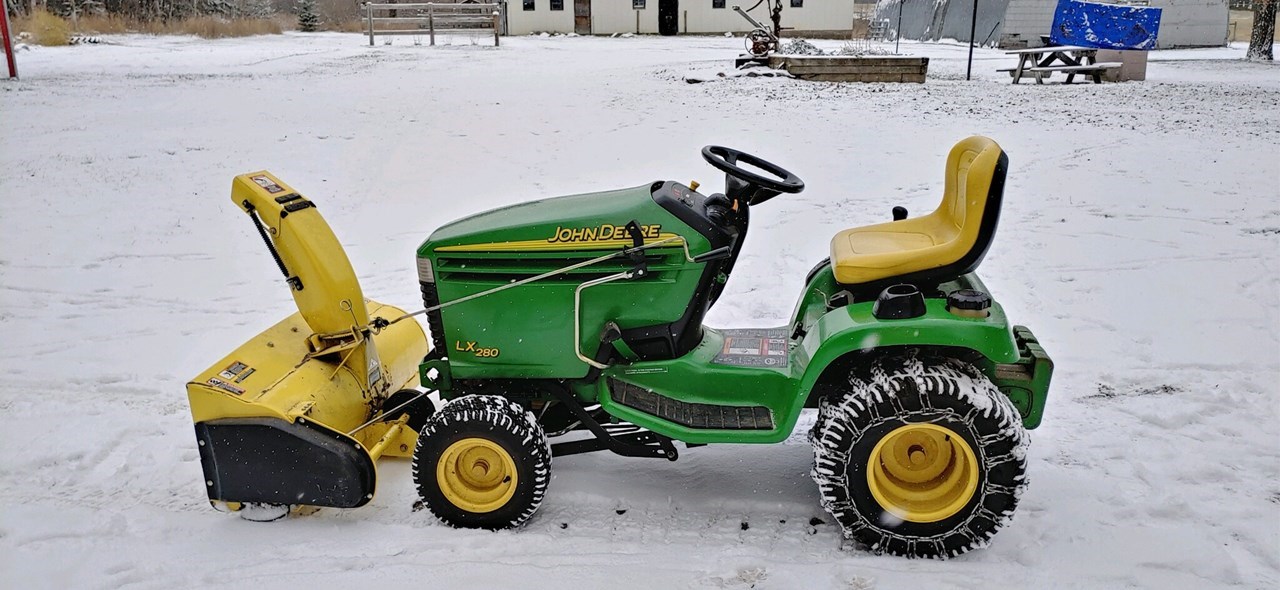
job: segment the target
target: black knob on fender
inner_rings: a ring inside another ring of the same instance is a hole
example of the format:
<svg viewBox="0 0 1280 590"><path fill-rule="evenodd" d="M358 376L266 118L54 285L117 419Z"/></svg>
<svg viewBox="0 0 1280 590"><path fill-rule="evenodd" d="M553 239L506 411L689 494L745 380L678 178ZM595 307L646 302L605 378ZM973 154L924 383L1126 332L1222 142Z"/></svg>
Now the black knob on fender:
<svg viewBox="0 0 1280 590"><path fill-rule="evenodd" d="M948 311L960 317L985 318L989 316L992 303L990 295L984 292L971 289L961 289L948 294L947 303Z"/></svg>

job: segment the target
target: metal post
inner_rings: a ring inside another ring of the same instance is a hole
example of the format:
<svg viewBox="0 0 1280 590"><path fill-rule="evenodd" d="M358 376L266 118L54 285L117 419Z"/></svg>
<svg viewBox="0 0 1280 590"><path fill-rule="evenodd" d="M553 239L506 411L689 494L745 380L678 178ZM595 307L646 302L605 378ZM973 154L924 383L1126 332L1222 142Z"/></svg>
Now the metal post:
<svg viewBox="0 0 1280 590"><path fill-rule="evenodd" d="M971 27L969 48L968 63L966 75L966 80L971 80L971 75L973 58L973 54L976 32L976 16L978 8L978 0L973 0L973 12L971 18Z"/></svg>
<svg viewBox="0 0 1280 590"><path fill-rule="evenodd" d="M0 29L2 29L3 46L6 56L8 69L10 78L18 78L16 64L10 31L7 13L7 0L0 0Z"/></svg>
<svg viewBox="0 0 1280 590"><path fill-rule="evenodd" d="M428 11L430 46L435 46L434 18L434 3L428 5Z"/></svg>
<svg viewBox="0 0 1280 590"><path fill-rule="evenodd" d="M903 6L906 0L899 0L899 6L896 30L895 33L895 55L899 55L899 51L901 32L901 26L903 10Z"/></svg>
<svg viewBox="0 0 1280 590"><path fill-rule="evenodd" d="M499 37L500 29L500 14L498 10L494 10L492 14L493 22L494 33L495 47L500 46L500 41Z"/></svg>
<svg viewBox="0 0 1280 590"><path fill-rule="evenodd" d="M365 5L367 13L367 27L370 47L375 45L374 39L373 10L370 2L366 2Z"/></svg>

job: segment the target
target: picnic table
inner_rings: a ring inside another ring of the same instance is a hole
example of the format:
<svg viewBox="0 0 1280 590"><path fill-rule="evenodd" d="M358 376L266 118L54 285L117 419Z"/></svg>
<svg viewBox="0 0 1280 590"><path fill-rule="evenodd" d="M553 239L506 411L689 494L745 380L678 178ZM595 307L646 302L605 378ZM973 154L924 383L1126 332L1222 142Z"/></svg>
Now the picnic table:
<svg viewBox="0 0 1280 590"><path fill-rule="evenodd" d="M1045 46L1043 47L1012 50L1004 53L1018 56L1019 60L1016 67L997 70L1010 73L1013 84L1018 84L1023 76L1029 74L1035 78L1037 84L1043 84L1043 79L1049 77L1055 72L1062 72L1067 75L1066 84L1072 83L1076 75L1088 76L1096 83L1101 83L1101 75L1108 70L1120 68L1122 64L1117 62L1096 62L1097 48L1073 46ZM1061 65L1054 65L1060 61Z"/></svg>

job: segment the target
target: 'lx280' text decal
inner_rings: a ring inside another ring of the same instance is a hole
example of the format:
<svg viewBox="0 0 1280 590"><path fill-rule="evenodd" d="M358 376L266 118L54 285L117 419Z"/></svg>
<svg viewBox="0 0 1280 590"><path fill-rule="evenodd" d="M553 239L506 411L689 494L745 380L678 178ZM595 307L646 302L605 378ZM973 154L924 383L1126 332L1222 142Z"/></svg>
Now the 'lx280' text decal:
<svg viewBox="0 0 1280 590"><path fill-rule="evenodd" d="M471 353L480 358L497 358L500 354L500 350L495 347L487 347L477 346L477 342L469 341L464 344L462 341L455 341L455 350L461 352Z"/></svg>

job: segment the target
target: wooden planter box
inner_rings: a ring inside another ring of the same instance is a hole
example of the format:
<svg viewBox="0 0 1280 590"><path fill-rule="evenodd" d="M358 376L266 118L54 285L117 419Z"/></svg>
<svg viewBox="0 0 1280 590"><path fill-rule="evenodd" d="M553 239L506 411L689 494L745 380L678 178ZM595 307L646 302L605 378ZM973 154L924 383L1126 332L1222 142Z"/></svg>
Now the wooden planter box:
<svg viewBox="0 0 1280 590"><path fill-rule="evenodd" d="M849 82L904 82L921 83L925 81L928 63L928 57L873 56L869 57L771 55L767 64L772 68L785 70L795 77L803 80Z"/></svg>

